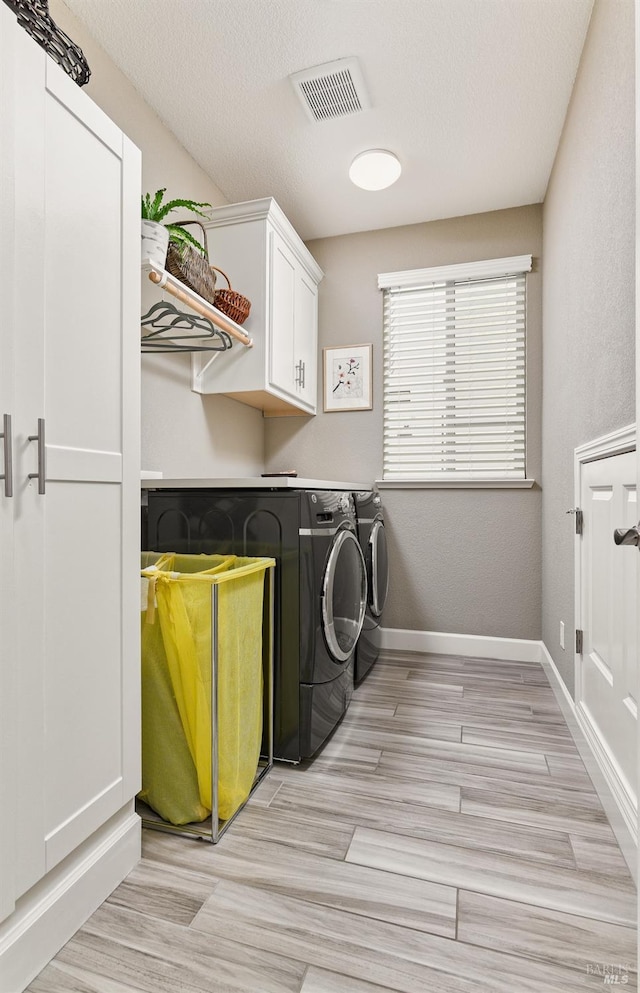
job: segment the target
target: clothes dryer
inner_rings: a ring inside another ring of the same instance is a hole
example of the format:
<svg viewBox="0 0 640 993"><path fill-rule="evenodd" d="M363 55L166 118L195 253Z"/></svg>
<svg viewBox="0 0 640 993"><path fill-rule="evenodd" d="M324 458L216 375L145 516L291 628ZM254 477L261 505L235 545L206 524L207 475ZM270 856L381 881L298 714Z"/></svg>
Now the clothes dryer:
<svg viewBox="0 0 640 993"><path fill-rule="evenodd" d="M360 682L375 663L379 655L381 642L380 623L388 592L389 578L389 568L385 526L381 497L377 490L354 493L358 537L366 566L368 585L367 605L362 631L356 647L355 668L354 676L356 683Z"/></svg>
<svg viewBox="0 0 640 993"><path fill-rule="evenodd" d="M366 569L357 535L354 497L350 492L269 489L150 489L148 496L148 543L156 551L275 557L277 564L275 575L274 686L274 757L296 762L314 755L346 711L353 691L355 646L364 621L367 597Z"/></svg>

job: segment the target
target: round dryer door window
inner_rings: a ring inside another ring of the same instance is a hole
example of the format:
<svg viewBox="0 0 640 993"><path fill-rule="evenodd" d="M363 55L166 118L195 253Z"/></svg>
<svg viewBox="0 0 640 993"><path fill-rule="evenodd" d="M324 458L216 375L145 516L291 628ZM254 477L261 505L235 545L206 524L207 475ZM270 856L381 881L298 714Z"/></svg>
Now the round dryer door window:
<svg viewBox="0 0 640 993"><path fill-rule="evenodd" d="M366 607L367 589L366 569L363 556L354 531L348 528L338 531L330 550L323 582L322 615L324 634L328 649L337 661L346 662L353 652L363 624Z"/></svg>
<svg viewBox="0 0 640 993"><path fill-rule="evenodd" d="M385 528L382 520L376 519L373 524L370 537L370 567L371 573L369 595L370 608L375 617L379 617L383 611L387 595L389 578L387 545Z"/></svg>

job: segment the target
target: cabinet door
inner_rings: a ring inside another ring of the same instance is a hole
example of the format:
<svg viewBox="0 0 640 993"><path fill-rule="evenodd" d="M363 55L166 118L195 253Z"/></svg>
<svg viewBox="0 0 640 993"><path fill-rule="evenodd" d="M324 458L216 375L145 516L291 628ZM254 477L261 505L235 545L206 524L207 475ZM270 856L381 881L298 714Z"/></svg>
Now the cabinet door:
<svg viewBox="0 0 640 993"><path fill-rule="evenodd" d="M133 797L139 787L139 378L140 374L139 325L140 304L139 251L140 156L137 150L104 114L48 59L45 110L45 246L44 409L47 431L47 479L45 539L43 554L45 641L44 673L45 719L44 757L46 866L48 871Z"/></svg>
<svg viewBox="0 0 640 993"><path fill-rule="evenodd" d="M294 347L296 266L295 257L279 234L271 229L269 236L270 303L269 310L270 339L269 346L269 381L271 386L295 397Z"/></svg>
<svg viewBox="0 0 640 993"><path fill-rule="evenodd" d="M24 35L22 58L38 64L39 76L23 68L25 80L39 79L16 168L39 173L30 179L42 193L41 203L21 208L29 233L30 249L23 254L18 282L33 284L29 333L16 335L16 391L21 409L19 433L20 517L15 533L21 641L18 658L30 660L20 680L17 706L25 736L18 764L17 810L26 813L20 827L18 892L24 892L133 797L139 783L139 619L137 611L139 529L139 152L81 90ZM45 493L38 492L38 481L26 477L36 471L38 443L27 439L36 432L39 417L44 420L46 451ZM33 134L41 136L30 167L22 158ZM28 188L21 183L22 204Z"/></svg>
<svg viewBox="0 0 640 993"><path fill-rule="evenodd" d="M13 298L14 314L13 339L14 375L13 432L14 464L14 582L15 624L14 659L14 722L24 729L13 755L15 781L14 808L18 812L26 812L15 835L14 862L15 896L23 894L45 874L43 770L44 752L44 646L43 585L44 499L28 474L37 470L37 446L28 438L37 432L38 418L44 417L44 254L43 231L44 205L44 124L46 55L15 22L12 41L15 59L14 206Z"/></svg>
<svg viewBox="0 0 640 993"><path fill-rule="evenodd" d="M6 5L0 3L0 231L0 270L3 316L0 328L0 432L4 432L4 414L15 418L13 391L13 325L14 203L13 156L14 30L17 26L14 16ZM14 501L6 480L0 480L0 755L0 811L15 811L15 758L19 730L14 721L14 691L13 684L15 649L15 615L13 561L13 537ZM16 818L3 815L0 819L0 922L14 909L14 837ZM10 437L0 438L0 475L5 473L5 454L9 453Z"/></svg>
<svg viewBox="0 0 640 993"><path fill-rule="evenodd" d="M270 284L271 294L270 317L271 338L270 357L270 385L288 394L300 408L309 407L309 412L315 413L316 402L317 364L317 285L308 275L282 237L275 231L270 232Z"/></svg>
<svg viewBox="0 0 640 993"><path fill-rule="evenodd" d="M317 400L317 320L318 294L317 285L303 269L298 271L295 287L295 302L294 367L296 371L295 384L298 399L308 405L315 412Z"/></svg>

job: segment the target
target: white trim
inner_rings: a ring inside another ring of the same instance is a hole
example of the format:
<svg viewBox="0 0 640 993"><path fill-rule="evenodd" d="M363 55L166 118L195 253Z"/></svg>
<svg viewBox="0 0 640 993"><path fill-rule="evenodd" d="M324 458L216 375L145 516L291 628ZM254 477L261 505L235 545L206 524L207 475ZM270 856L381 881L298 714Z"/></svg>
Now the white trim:
<svg viewBox="0 0 640 993"><path fill-rule="evenodd" d="M636 448L636 425L633 423L622 428L579 446L574 450L575 454L576 464L625 453Z"/></svg>
<svg viewBox="0 0 640 993"><path fill-rule="evenodd" d="M376 480L375 485L380 489L515 489L532 488L536 483L535 479L528 478L522 479L464 479L457 478L453 479L421 480L416 479L396 480L389 479L385 480Z"/></svg>
<svg viewBox="0 0 640 993"><path fill-rule="evenodd" d="M27 893L18 903L15 911L0 927L0 993L17 993L26 987L133 868L140 858L140 821L131 804L127 806Z"/></svg>
<svg viewBox="0 0 640 993"><path fill-rule="evenodd" d="M581 468L583 464L600 459L610 457L633 450L636 446L636 425L633 423L615 431L585 443L574 449L574 508L579 508L581 504L582 485ZM578 631L583 628L581 595L582 581L581 546L581 536L576 534L574 540L574 609L575 627ZM574 690L577 701L581 699L582 677L581 656L574 652Z"/></svg>
<svg viewBox="0 0 640 993"><path fill-rule="evenodd" d="M222 226L225 227L237 224L268 220L285 239L298 260L312 278L318 283L322 280L324 273L309 251L276 201L272 196L249 201L224 205L204 211L208 218L203 222L207 230Z"/></svg>
<svg viewBox="0 0 640 993"><path fill-rule="evenodd" d="M51 59L46 59L45 68L46 91L78 120L80 125L89 131L120 159L122 155L124 133L93 100L84 92L79 87L62 68Z"/></svg>
<svg viewBox="0 0 640 993"><path fill-rule="evenodd" d="M617 770L617 764L610 756L605 744L595 732L581 703L582 693L583 657L574 650L574 687L575 701L571 699L575 719L578 723L594 757L618 811L632 837L636 839L638 825L637 810L629 795ZM636 425L634 423L578 446L574 450L574 507L578 509L581 505L582 487L582 466L587 463L629 452L636 448ZM575 629L583 630L582 601L582 552L581 535L576 534L574 540L574 607ZM620 843L633 875L637 881L638 871L637 852L630 862L627 853ZM603 804L609 815L604 799Z"/></svg>
<svg viewBox="0 0 640 993"><path fill-rule="evenodd" d="M612 774L612 767L597 738L571 696L545 644L540 641L540 661L546 673L564 717L592 781L634 880L638 883L637 820L637 813L631 810L626 794Z"/></svg>
<svg viewBox="0 0 640 993"><path fill-rule="evenodd" d="M520 256L435 267L378 274L378 288L381 289L418 286L433 283L455 280L488 278L532 271L532 255Z"/></svg>
<svg viewBox="0 0 640 993"><path fill-rule="evenodd" d="M494 659L510 661L538 662L540 658L540 642L531 640L516 639L437 632L419 631L381 627L381 648L385 650L411 651Z"/></svg>

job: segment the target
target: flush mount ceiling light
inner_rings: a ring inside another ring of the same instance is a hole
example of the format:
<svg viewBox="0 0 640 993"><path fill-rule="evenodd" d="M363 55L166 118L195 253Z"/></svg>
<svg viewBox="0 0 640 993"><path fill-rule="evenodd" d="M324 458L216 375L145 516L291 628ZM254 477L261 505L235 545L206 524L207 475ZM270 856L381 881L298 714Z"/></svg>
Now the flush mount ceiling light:
<svg viewBox="0 0 640 993"><path fill-rule="evenodd" d="M363 152L356 156L352 162L349 171L349 177L354 184L363 189L372 191L384 189L392 185L400 176L402 167L396 155L388 150L378 149L371 149Z"/></svg>

